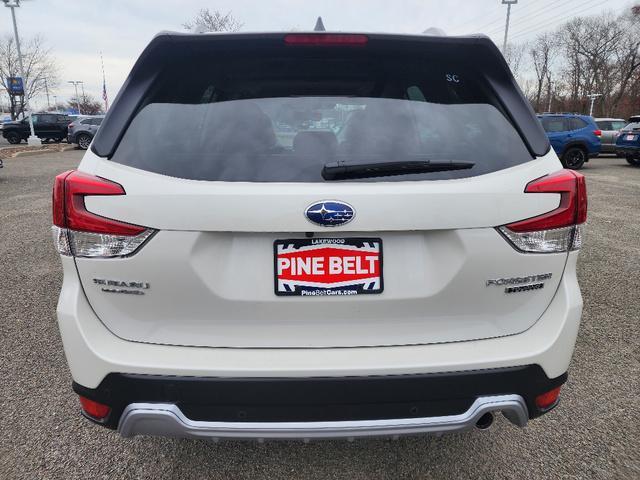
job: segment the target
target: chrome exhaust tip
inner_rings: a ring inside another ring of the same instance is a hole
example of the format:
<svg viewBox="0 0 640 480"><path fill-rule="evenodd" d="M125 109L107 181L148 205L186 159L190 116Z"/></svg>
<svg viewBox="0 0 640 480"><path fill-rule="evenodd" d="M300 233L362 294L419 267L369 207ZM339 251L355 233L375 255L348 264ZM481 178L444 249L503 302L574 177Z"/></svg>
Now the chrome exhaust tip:
<svg viewBox="0 0 640 480"><path fill-rule="evenodd" d="M480 430L485 430L487 429L493 424L494 420L494 414L491 412L487 412L482 415L477 421L475 427Z"/></svg>

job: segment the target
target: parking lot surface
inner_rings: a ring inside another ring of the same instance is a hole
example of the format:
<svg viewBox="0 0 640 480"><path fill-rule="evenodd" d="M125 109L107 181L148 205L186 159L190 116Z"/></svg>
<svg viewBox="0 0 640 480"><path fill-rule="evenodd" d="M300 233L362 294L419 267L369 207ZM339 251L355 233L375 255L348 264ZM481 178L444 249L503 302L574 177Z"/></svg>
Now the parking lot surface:
<svg viewBox="0 0 640 480"><path fill-rule="evenodd" d="M640 169L629 166L623 159L601 158L590 161L582 172L587 176L589 195L589 218L579 272L585 305L582 325L568 379L558 409L519 430L500 417L489 431L430 437L413 437L396 440L325 441L307 444L300 442L243 443L145 438L124 439L83 419L73 392L55 319L55 306L61 282L61 268L51 240L50 198L53 175L76 166L83 153L74 151L5 160L0 176L0 479L159 479L163 478L190 479L286 478L307 479L433 479L437 478L528 479L589 478L640 479L640 174Z"/></svg>

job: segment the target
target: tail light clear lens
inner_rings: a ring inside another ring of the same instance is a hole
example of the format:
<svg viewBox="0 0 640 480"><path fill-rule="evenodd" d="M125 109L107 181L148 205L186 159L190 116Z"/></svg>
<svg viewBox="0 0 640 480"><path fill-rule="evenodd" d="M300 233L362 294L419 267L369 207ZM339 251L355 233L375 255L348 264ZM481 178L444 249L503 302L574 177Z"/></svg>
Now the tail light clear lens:
<svg viewBox="0 0 640 480"><path fill-rule="evenodd" d="M560 193L560 204L555 210L532 218L497 228L510 242L519 251L530 253L552 253L565 252L581 248L583 237L582 225L587 219L587 199L586 184L584 176L572 170L563 170L535 180L529 183L525 189L525 193Z"/></svg>
<svg viewBox="0 0 640 480"><path fill-rule="evenodd" d="M84 198L89 195L124 195L125 191L121 185L105 179L76 171L68 171L57 176L54 183L53 194L53 229L54 243L59 253L67 256L104 258L121 257L133 254L155 231L147 228L99 216L86 210Z"/></svg>

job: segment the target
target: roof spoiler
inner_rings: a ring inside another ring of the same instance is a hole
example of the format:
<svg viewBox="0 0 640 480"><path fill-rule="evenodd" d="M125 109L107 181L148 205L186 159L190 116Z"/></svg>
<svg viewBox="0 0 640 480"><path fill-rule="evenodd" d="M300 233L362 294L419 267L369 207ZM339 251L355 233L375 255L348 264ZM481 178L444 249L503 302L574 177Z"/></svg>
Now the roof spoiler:
<svg viewBox="0 0 640 480"><path fill-rule="evenodd" d="M271 52L286 48L284 37L292 33L229 33L195 34L163 32L157 35L144 50L138 59L107 113L104 121L92 143L92 150L97 156L111 158L132 119L138 111L160 72L174 61L191 54L212 54L217 49L246 50ZM532 155L540 157L549 151L550 145L547 137L529 102L523 95L502 55L494 43L484 34L464 37L421 35L366 34L368 40L366 48L383 53L400 52L432 55L436 61L457 62L466 65L477 65L479 73L485 77L504 111L520 134Z"/></svg>

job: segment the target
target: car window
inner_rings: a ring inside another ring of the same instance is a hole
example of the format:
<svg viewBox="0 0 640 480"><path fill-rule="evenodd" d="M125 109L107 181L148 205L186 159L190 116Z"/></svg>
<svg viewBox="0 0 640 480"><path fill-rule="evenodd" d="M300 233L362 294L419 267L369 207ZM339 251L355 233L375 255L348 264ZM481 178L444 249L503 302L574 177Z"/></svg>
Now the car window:
<svg viewBox="0 0 640 480"><path fill-rule="evenodd" d="M80 124L84 125L88 125L92 124L92 119L88 118L80 121Z"/></svg>
<svg viewBox="0 0 640 480"><path fill-rule="evenodd" d="M95 126L100 126L102 122L103 118L93 118L91 124Z"/></svg>
<svg viewBox="0 0 640 480"><path fill-rule="evenodd" d="M611 121L596 121L596 123L599 129L607 131L607 130L611 130L613 129Z"/></svg>
<svg viewBox="0 0 640 480"><path fill-rule="evenodd" d="M624 127L624 130L633 130L640 129L640 123L630 123Z"/></svg>
<svg viewBox="0 0 640 480"><path fill-rule="evenodd" d="M355 164L396 161L467 161L476 164L472 169L362 179L357 181L395 181L458 178L484 174L533 160L517 131L502 111L482 77L460 65L448 65L419 58L377 57L359 57L348 52L316 57L302 56L263 59L246 53L242 58L226 57L215 62L194 62L163 71L156 86L130 124L112 158L115 162L166 175L197 180L268 182L324 182L321 171L327 163Z"/></svg>
<svg viewBox="0 0 640 480"><path fill-rule="evenodd" d="M627 122L621 121L613 121L612 124L612 130L620 130L624 128Z"/></svg>
<svg viewBox="0 0 640 480"><path fill-rule="evenodd" d="M565 117L542 117L541 122L543 127L545 131L551 133L556 132L560 132L568 130L569 128L565 121Z"/></svg>
<svg viewBox="0 0 640 480"><path fill-rule="evenodd" d="M569 130L578 130L584 128L588 126L588 123L582 119L577 117L571 117L567 119L569 124Z"/></svg>
<svg viewBox="0 0 640 480"><path fill-rule="evenodd" d="M40 123L40 115L32 115L31 118L32 118L32 122L34 125Z"/></svg>

